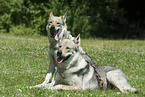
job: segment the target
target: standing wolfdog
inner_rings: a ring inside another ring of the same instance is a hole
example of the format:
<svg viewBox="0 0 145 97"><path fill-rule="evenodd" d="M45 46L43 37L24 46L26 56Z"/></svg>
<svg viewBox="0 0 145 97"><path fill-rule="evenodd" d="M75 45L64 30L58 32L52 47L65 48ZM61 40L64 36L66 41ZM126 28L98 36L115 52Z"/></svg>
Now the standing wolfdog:
<svg viewBox="0 0 145 97"><path fill-rule="evenodd" d="M55 78L55 82L50 84L46 84L42 86L42 87L50 89L67 89L65 90L74 89L80 89L84 90L89 89L99 89L100 87L98 78L96 76L96 68L97 70L98 75L99 73L100 78L103 82L103 88L105 89L109 88L113 86L117 87L121 92L125 92L130 91L128 92L133 92L137 93L138 91L138 90L134 88L128 83L127 78L123 72L119 69L111 66L97 65L95 65L95 69L94 70L93 66L89 64L89 63L81 54L78 47L80 44L80 36L77 37L77 38L73 40L67 39L63 39L58 45L58 49L52 52L55 53L56 57L55 55L54 59L56 62L55 66L57 67L57 72Z"/></svg>

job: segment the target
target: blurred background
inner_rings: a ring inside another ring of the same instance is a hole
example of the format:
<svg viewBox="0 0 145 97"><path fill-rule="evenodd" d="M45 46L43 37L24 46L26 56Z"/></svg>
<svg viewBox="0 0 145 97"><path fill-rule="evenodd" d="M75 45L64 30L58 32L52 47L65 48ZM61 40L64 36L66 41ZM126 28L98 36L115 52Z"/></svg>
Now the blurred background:
<svg viewBox="0 0 145 97"><path fill-rule="evenodd" d="M82 38L95 37L103 38L120 39L145 39L145 0L91 0L0 0L0 33L7 33L15 35L47 35L46 29L45 29L47 24L50 12L52 11L54 15L59 16L64 15L65 12L67 12L67 21L68 30L75 36L80 33Z"/></svg>

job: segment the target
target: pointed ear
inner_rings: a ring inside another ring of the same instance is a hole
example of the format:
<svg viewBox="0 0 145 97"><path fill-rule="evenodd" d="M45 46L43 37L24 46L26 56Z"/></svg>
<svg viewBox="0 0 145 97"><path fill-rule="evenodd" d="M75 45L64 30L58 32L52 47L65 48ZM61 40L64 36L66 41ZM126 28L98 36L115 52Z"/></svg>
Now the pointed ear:
<svg viewBox="0 0 145 97"><path fill-rule="evenodd" d="M67 12L62 16L65 24L65 21L66 23Z"/></svg>
<svg viewBox="0 0 145 97"><path fill-rule="evenodd" d="M53 13L51 11L50 13L50 17L54 17Z"/></svg>
<svg viewBox="0 0 145 97"><path fill-rule="evenodd" d="M77 46L80 46L80 33L74 40L75 44L77 44Z"/></svg>

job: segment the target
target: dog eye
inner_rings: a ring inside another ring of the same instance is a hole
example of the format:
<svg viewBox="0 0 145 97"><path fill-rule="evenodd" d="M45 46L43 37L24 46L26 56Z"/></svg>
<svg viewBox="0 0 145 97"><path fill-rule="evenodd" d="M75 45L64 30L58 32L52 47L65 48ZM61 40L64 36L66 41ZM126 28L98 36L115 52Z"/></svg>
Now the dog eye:
<svg viewBox="0 0 145 97"><path fill-rule="evenodd" d="M66 49L72 49L70 47L66 47Z"/></svg>
<svg viewBox="0 0 145 97"><path fill-rule="evenodd" d="M57 25L60 25L59 21L58 23L57 21Z"/></svg>
<svg viewBox="0 0 145 97"><path fill-rule="evenodd" d="M49 25L50 24L53 22L49 21Z"/></svg>
<svg viewBox="0 0 145 97"><path fill-rule="evenodd" d="M60 49L62 46L59 46Z"/></svg>

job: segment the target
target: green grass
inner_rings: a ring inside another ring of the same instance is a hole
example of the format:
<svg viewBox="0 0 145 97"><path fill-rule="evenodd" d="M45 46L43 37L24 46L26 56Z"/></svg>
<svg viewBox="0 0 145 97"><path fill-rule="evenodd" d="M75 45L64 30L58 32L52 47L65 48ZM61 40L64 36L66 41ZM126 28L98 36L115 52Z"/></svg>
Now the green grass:
<svg viewBox="0 0 145 97"><path fill-rule="evenodd" d="M81 45L86 52L90 55L95 62L97 64L114 66L121 69L125 73L129 80L129 83L136 88L139 89L140 93L139 94L127 93L129 94L121 93L118 89L105 91L95 90L78 91L74 90L72 91L64 90L56 90L40 89L36 88L32 89L27 88L27 87L42 83L44 81L48 68L49 63L48 54L49 46L47 37L17 37L6 35L6 37L3 37L3 35L0 35L0 70L1 74L0 78L0 97L32 97L30 96L37 97L76 97L80 96L87 97L95 97L99 96L106 97L116 97L114 96L121 97L141 97L145 96L145 61L145 41L143 40L113 40L95 39L89 38L91 39L83 39L81 40L82 44Z"/></svg>

